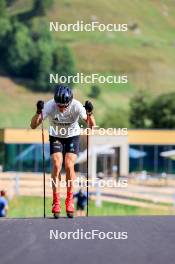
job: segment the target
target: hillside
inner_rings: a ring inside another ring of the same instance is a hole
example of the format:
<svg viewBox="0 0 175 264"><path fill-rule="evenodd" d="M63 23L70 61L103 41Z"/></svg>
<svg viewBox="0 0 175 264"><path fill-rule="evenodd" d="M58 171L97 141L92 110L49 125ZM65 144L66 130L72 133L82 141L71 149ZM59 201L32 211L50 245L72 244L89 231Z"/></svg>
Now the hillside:
<svg viewBox="0 0 175 264"><path fill-rule="evenodd" d="M99 123L104 118L105 114L118 108L127 110L129 100L134 93L140 89L145 89L150 91L153 96L174 90L175 77L174 73L175 63L175 41L174 37L175 21L175 4L170 0L163 1L159 0L149 0L145 1L133 0L134 1L126 0L122 1L116 0L97 0L88 2L80 0L55 0L55 4L52 9L48 11L48 21L58 21L64 23L71 23L81 19L85 22L89 22L95 17L99 22L106 23L127 23L130 25L136 25L137 30L130 30L126 33L101 33L97 32L89 33L84 32L54 33L55 38L69 45L73 52L76 62L77 71L87 73L102 73L106 75L110 73L115 74L128 74L129 80L129 84L125 85L100 85L102 92L100 98L96 100L96 116ZM8 120L5 119L3 115L0 117L1 127L8 126L13 126L26 127L24 120L30 116L33 108L33 103L38 98L46 98L51 95L33 94L21 86L19 86L5 78L1 78L0 81L0 107L1 113L8 112ZM18 0L10 10L11 14L21 13L31 8L31 0L22 1ZM75 86L75 94L82 102L87 98L89 91L89 85ZM14 105L15 111L8 107L8 105ZM25 101L25 107L21 100L19 104L19 97ZM26 114L22 113L23 106L26 108ZM34 23L38 24L40 19L36 18ZM9 93L14 96L9 98ZM16 118L18 117L22 115L22 118ZM25 100L26 97L31 99ZM19 95L18 89L21 91Z"/></svg>

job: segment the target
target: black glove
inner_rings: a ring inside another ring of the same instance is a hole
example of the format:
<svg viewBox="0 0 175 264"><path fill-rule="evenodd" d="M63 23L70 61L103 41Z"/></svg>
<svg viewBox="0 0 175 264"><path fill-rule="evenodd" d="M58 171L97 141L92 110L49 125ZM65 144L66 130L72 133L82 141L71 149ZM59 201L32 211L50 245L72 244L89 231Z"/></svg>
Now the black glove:
<svg viewBox="0 0 175 264"><path fill-rule="evenodd" d="M36 107L37 105L37 114L41 114L44 107L44 101L40 101L42 100L38 101Z"/></svg>
<svg viewBox="0 0 175 264"><path fill-rule="evenodd" d="M87 113L92 113L93 109L94 108L92 103L90 101L86 101L84 106L86 110Z"/></svg>

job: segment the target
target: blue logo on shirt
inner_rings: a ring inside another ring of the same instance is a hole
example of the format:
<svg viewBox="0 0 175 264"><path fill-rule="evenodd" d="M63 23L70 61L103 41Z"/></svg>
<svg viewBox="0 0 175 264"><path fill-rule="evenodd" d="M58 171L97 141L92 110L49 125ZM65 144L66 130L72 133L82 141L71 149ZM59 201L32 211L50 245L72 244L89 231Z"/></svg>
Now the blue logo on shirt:
<svg viewBox="0 0 175 264"><path fill-rule="evenodd" d="M70 145L70 151L74 151L74 144L72 142Z"/></svg>

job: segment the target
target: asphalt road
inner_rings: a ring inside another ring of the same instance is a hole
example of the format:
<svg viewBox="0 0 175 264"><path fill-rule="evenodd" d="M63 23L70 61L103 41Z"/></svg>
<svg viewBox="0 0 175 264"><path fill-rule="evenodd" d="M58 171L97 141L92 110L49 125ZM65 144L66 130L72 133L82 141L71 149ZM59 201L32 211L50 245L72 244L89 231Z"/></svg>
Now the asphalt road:
<svg viewBox="0 0 175 264"><path fill-rule="evenodd" d="M49 264L54 263L69 264L90 263L111 264L115 263L124 264L171 264L175 263L175 216L166 216L160 217L157 216L153 217L95 217L68 219L62 218L57 220L37 218L35 219L0 219L0 264L36 264ZM106 239L101 240L97 237L93 240L82 239L76 240L70 234L70 239L64 239L68 234L64 232L78 231L78 230L84 233L88 231L97 230L104 232L127 232L128 239L114 239L110 240ZM52 233L52 239L49 238Z"/></svg>

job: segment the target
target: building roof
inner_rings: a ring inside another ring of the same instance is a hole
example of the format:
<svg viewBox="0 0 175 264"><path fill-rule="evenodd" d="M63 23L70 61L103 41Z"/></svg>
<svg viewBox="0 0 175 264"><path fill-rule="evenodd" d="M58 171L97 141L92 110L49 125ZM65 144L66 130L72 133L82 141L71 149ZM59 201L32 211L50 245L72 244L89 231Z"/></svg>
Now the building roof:
<svg viewBox="0 0 175 264"><path fill-rule="evenodd" d="M142 145L140 144L147 145L175 145L175 130L136 130L132 129L134 130L128 130L128 141L130 145ZM34 130L30 129L0 129L0 142L9 143L29 144L36 143L41 143L41 130L39 129ZM49 139L47 130L44 130L45 138L45 142L48 142ZM98 134L98 131L95 133ZM108 137L107 135L104 136Z"/></svg>

